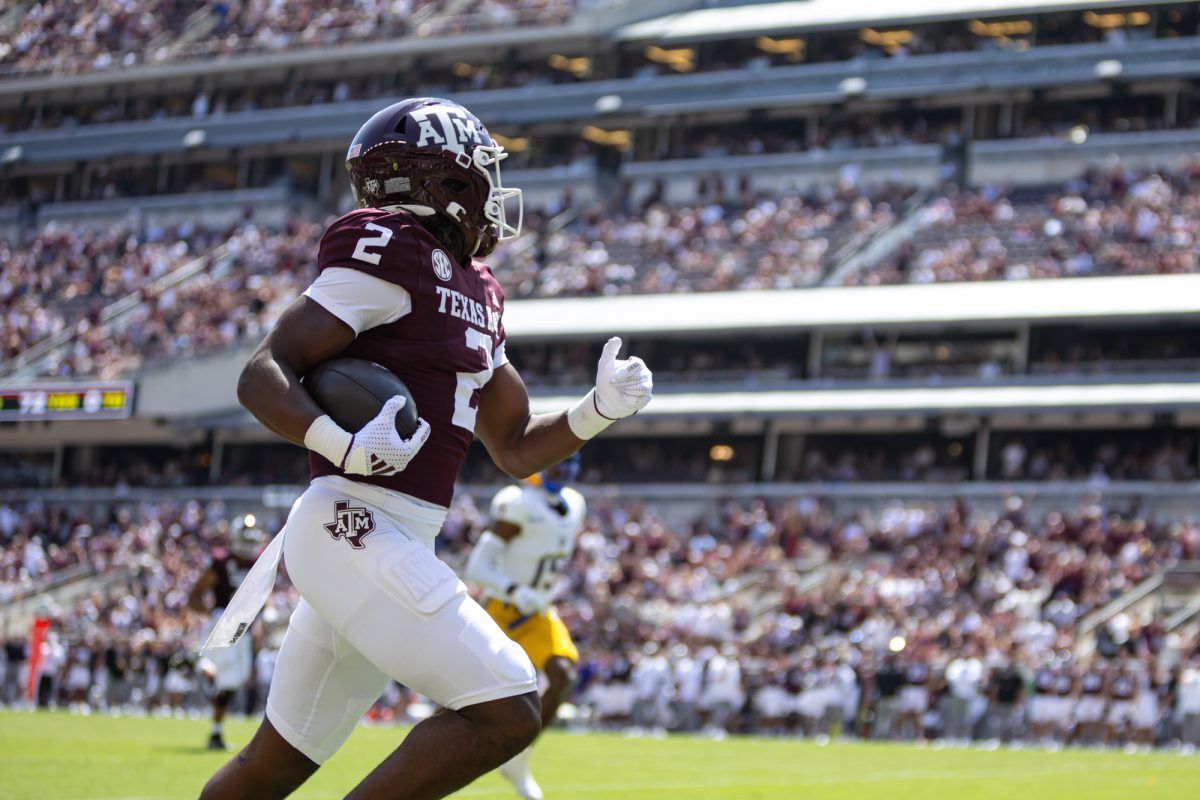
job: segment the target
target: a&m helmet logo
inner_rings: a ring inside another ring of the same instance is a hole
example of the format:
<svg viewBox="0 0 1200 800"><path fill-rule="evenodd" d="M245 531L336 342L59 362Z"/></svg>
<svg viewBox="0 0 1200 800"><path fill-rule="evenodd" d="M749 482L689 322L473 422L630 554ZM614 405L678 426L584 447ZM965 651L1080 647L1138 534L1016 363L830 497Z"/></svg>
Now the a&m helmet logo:
<svg viewBox="0 0 1200 800"><path fill-rule="evenodd" d="M432 254L432 259L433 269L436 277L445 282L450 280L452 276L452 262L448 255L440 249L435 249Z"/></svg>
<svg viewBox="0 0 1200 800"><path fill-rule="evenodd" d="M409 115L417 123L419 134L417 146L424 147L433 144L440 144L445 149L460 155L467 154L467 146L486 144L480 123L459 107L448 105L435 105L415 109Z"/></svg>

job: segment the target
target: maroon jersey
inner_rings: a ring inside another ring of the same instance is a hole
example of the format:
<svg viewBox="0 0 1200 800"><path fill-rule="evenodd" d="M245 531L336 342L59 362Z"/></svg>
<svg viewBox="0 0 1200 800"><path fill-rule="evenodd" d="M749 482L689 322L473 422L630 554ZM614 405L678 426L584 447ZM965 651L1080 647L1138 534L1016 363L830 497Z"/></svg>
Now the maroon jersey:
<svg viewBox="0 0 1200 800"><path fill-rule="evenodd" d="M465 267L450 257L440 242L408 213L360 208L341 217L329 227L321 241L317 263L320 271L333 267L355 269L404 288L411 297L411 311L396 321L363 331L340 356L366 359L382 365L401 378L414 397L419 415L431 425L431 436L404 471L388 477L345 475L348 479L377 485L447 507L451 501L455 479L473 438L479 392L492 375L494 357L504 341L502 290L486 265L474 261ZM338 467L316 453L310 452L311 476L344 475Z"/></svg>

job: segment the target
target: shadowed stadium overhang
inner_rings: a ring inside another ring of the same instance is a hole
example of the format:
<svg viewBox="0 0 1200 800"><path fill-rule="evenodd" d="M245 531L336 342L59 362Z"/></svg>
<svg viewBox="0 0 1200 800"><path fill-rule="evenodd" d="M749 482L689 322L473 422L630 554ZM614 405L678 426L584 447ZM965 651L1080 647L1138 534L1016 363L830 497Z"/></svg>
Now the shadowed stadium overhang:
<svg viewBox="0 0 1200 800"><path fill-rule="evenodd" d="M853 28L859 26L914 24L974 18L988 18L1027 14L1042 14L1061 11L1132 7L1128 0L1092 0L1088 2L1040 2L1036 0L862 0L793 0L789 2L767 3L700 9L668 15L632 24L620 29L614 37L621 41L685 42L718 38L727 39L759 35ZM1135 4L1139 8L1178 4L1178 0L1152 0Z"/></svg>

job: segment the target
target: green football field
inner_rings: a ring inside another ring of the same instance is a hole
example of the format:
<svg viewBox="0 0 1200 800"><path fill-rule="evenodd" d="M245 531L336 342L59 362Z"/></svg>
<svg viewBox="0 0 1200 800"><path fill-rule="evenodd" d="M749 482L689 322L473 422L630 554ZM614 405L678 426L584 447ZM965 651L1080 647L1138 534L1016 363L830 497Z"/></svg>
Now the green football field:
<svg viewBox="0 0 1200 800"><path fill-rule="evenodd" d="M715 741L686 737L640 739L604 734L576 735L554 731L542 739L532 763L548 798L790 799L794 798L920 800L943 798L1050 800L1200 797L1200 757L1171 754L1137 755L1097 752L943 750L900 744L835 743L824 747L795 740L743 738ZM193 797L224 756L201 749L207 730L205 722L36 714L0 713L0 797L4 800L142 800ZM392 728L359 728L348 745L294 796L311 800L339 798L397 743L403 731ZM456 797L501 798L513 796L499 777L488 775ZM227 737L232 745L243 743L254 729L252 723L233 723Z"/></svg>

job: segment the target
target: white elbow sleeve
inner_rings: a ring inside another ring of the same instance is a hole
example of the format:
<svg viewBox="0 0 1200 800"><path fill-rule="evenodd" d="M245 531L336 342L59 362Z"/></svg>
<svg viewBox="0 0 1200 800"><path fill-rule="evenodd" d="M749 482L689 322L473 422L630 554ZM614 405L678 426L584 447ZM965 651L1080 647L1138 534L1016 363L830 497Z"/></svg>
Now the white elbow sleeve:
<svg viewBox="0 0 1200 800"><path fill-rule="evenodd" d="M485 531L473 549L466 565L466 575L468 579L478 584L496 597L506 597L512 584L498 566L508 544L490 531Z"/></svg>

